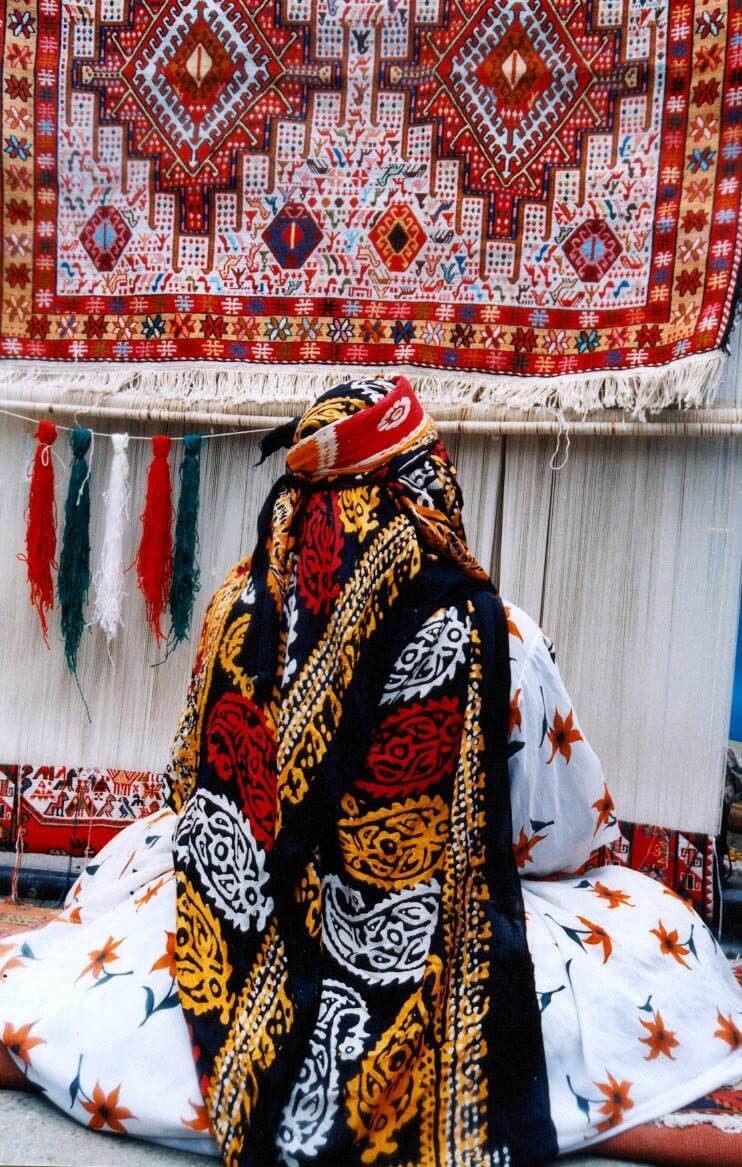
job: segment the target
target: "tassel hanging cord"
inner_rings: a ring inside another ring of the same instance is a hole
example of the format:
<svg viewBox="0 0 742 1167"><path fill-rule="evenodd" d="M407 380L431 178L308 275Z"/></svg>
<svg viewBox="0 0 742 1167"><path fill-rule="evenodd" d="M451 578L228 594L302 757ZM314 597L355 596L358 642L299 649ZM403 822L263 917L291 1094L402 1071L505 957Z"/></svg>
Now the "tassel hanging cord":
<svg viewBox="0 0 742 1167"><path fill-rule="evenodd" d="M560 420L552 415L517 418L504 415L480 419L440 417L434 406L430 411L441 433L481 434L495 437L509 435L555 436L567 428L571 438L601 436L621 438L689 437L713 437L742 435L742 408L681 409L646 421L626 420L623 415L593 420ZM83 410L78 406L53 403L8 402L22 409L35 411L36 415L0 407L0 414L34 423L40 415L74 416L82 411L91 417L120 421L123 416L130 421L219 426L240 425L240 429L202 435L204 441L268 433L287 420L286 415L234 414L193 410L186 415L176 410L153 410L96 406ZM149 435L130 435L131 441L150 441ZM94 430L97 437L111 437L110 432ZM171 437L173 442L183 441L185 435ZM64 430L74 428L58 424L58 428Z"/></svg>

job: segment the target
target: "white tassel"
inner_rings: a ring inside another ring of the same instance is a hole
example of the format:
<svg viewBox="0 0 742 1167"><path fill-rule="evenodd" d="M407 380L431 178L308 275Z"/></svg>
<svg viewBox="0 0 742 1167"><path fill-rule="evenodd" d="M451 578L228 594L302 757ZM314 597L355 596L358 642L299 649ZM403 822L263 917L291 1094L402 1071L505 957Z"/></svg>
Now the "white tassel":
<svg viewBox="0 0 742 1167"><path fill-rule="evenodd" d="M94 577L95 591L94 622L100 625L107 636L109 647L122 623L122 604L124 596L123 555L123 530L129 514L129 467L127 451L129 436L124 433L113 433L111 437L113 448L113 455L107 489L103 495L106 508L102 546L97 570Z"/></svg>
<svg viewBox="0 0 742 1167"><path fill-rule="evenodd" d="M688 1112L678 1112L667 1115L656 1121L663 1126L673 1128L682 1128L699 1125L710 1125L723 1132L735 1135L742 1134L742 1117L738 1114L728 1114L721 1111L694 1111Z"/></svg>

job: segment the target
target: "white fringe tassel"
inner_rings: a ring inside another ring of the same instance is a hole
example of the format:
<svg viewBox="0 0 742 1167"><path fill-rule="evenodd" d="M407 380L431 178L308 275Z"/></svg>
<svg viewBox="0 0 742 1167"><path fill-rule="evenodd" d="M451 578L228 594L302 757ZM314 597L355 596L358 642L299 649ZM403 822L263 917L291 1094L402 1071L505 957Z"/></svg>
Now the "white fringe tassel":
<svg viewBox="0 0 742 1167"><path fill-rule="evenodd" d="M629 370L599 371L550 377L523 377L458 373L403 366L381 368L377 366L269 366L244 363L167 362L144 365L11 361L0 361L0 395L47 401L72 400L78 395L99 401L103 395L124 393L130 405L197 404L211 403L220 407L249 404L269 412L293 415L319 394L344 380L404 372L409 376L424 403L451 410L454 415L485 419L492 410L548 408L558 414L568 412L582 416L607 409L622 409L639 419L668 407L698 408L712 402L723 371L725 355L717 350L679 359L667 365Z"/></svg>
<svg viewBox="0 0 742 1167"><path fill-rule="evenodd" d="M104 529L99 563L94 579L95 587L94 622L100 625L107 637L109 647L122 623L122 607L124 596L123 552L123 536L129 513L129 467L127 451L129 440L128 434L114 432L111 436L113 452L107 489L104 493L105 510Z"/></svg>

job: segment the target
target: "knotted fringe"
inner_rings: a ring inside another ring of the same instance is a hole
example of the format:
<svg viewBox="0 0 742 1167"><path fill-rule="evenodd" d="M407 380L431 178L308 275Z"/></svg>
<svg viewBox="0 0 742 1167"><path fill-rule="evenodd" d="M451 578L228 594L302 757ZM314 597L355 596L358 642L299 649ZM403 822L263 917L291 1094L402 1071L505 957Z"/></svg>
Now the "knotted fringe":
<svg viewBox="0 0 742 1167"><path fill-rule="evenodd" d="M90 506L89 483L90 469L85 459L91 444L91 431L85 427L72 430L70 436L73 459L65 507L65 521L57 585L61 611L61 625L68 668L76 676L77 656L84 627L84 608L90 584L90 554L89 531Z"/></svg>
<svg viewBox="0 0 742 1167"><path fill-rule="evenodd" d="M194 434L183 437L184 454L180 469L180 489L176 519L172 579L170 591L171 635L174 648L186 638L190 631L194 600L199 587L199 569L196 558L198 543L197 525L200 497L200 461L202 441L201 435Z"/></svg>
<svg viewBox="0 0 742 1167"><path fill-rule="evenodd" d="M160 621L168 602L172 577L172 505L169 458L171 439L165 435L157 435L152 438L153 457L148 472L145 507L141 516L142 532L136 562L139 586L145 601L147 623L159 643L164 637Z"/></svg>
<svg viewBox="0 0 742 1167"><path fill-rule="evenodd" d="M322 392L345 380L405 372L424 404L483 418L492 410L505 408L523 410L542 408L581 415L608 409L623 409L638 419L668 407L698 408L712 403L724 368L725 355L720 349L680 358L663 366L530 377L481 373L458 373L400 364L392 366L276 366L198 362L167 362L149 365L3 361L0 370L0 396L18 395L47 401L62 400L78 394L99 402L103 395L126 393L127 404L157 407L206 403L222 406L252 404L277 414L294 415Z"/></svg>
<svg viewBox="0 0 742 1167"><path fill-rule="evenodd" d="M742 1114L727 1114L723 1112L703 1111L692 1111L686 1112L677 1112L664 1116L657 1121L663 1126L671 1128L681 1128L704 1124L710 1125L721 1131L730 1134L742 1134Z"/></svg>
<svg viewBox="0 0 742 1167"><path fill-rule="evenodd" d="M47 614L53 608L54 590L51 568L56 568L56 532L55 479L52 452L52 446L57 437L57 428L52 422L43 420L39 423L35 436L38 442L31 471L25 551L19 558L26 563L31 602L38 612L44 642L49 649Z"/></svg>
<svg viewBox="0 0 742 1167"><path fill-rule="evenodd" d="M104 493L105 513L103 538L98 566L94 577L95 591L94 622L100 625L106 635L109 647L122 623L122 605L125 592L123 569L123 540L124 528L129 516L129 467L127 451L129 440L128 433L113 433L111 437L113 452L107 489Z"/></svg>

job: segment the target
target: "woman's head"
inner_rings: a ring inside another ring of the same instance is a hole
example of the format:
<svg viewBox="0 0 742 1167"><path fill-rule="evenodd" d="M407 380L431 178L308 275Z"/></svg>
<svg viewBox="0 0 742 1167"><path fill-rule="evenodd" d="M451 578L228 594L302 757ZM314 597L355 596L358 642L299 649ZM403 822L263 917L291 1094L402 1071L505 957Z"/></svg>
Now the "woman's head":
<svg viewBox="0 0 742 1167"><path fill-rule="evenodd" d="M412 521L422 545L429 553L453 562L469 576L486 582L487 576L467 548L461 515L462 500L455 469L437 432L433 419L426 413L406 376L390 379L349 380L321 395L300 418L272 434L265 445L266 452L289 445L283 489L276 498L282 516L281 529L287 533L284 500L291 498L297 524L290 523L301 556L303 537L314 529L307 519L322 506L317 492L346 491L348 484L364 483L374 488L370 496L378 506L404 513Z"/></svg>

